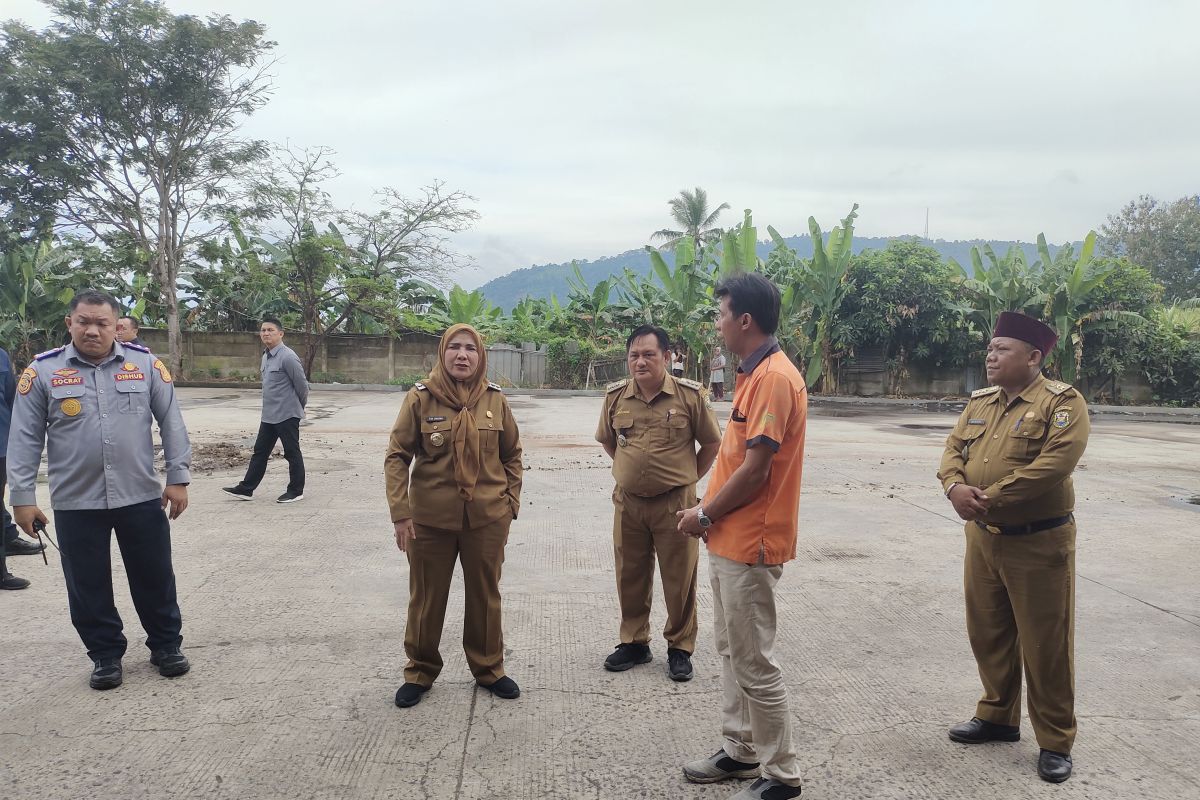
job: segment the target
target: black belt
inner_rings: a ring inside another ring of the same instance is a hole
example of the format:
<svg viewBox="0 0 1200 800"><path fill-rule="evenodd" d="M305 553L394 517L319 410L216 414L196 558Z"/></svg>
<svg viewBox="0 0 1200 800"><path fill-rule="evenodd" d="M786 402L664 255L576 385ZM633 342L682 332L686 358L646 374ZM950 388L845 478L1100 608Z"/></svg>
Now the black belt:
<svg viewBox="0 0 1200 800"><path fill-rule="evenodd" d="M987 532L1000 535L1026 535L1062 526L1067 523L1073 521L1073 514L1068 514L1063 516L1041 520L1019 525L987 525L976 520L976 525Z"/></svg>

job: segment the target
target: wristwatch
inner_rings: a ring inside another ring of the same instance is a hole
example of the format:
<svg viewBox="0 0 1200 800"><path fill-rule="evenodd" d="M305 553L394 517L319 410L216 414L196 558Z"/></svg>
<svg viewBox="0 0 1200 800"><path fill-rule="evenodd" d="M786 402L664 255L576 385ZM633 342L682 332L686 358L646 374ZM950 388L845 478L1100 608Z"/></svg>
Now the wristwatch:
<svg viewBox="0 0 1200 800"><path fill-rule="evenodd" d="M707 529L711 527L713 523L712 519L706 515L703 507L699 507L697 513L698 522L702 529Z"/></svg>

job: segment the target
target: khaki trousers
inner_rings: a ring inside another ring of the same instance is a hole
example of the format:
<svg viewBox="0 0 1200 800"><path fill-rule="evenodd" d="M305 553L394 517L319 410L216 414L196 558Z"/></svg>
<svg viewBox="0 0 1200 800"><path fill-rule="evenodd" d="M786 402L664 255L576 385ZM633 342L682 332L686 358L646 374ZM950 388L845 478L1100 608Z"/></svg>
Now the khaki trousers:
<svg viewBox="0 0 1200 800"><path fill-rule="evenodd" d="M488 685L504 677L503 660L504 653L499 583L511 518L507 516L477 528L455 531L414 524L415 536L408 549L410 595L404 642L408 662L404 671L404 681L430 687L444 666L439 648L455 562L460 560L464 579L465 613L463 636L464 652L471 671L478 682Z"/></svg>
<svg viewBox="0 0 1200 800"><path fill-rule="evenodd" d="M730 757L743 762L760 762L763 776L793 786L802 784L793 736L787 689L781 669L773 655L776 628L775 587L782 573L782 565L747 565L709 553L709 561L714 603L714 622L717 650L722 660L723 703L722 714L723 749Z"/></svg>
<svg viewBox="0 0 1200 800"><path fill-rule="evenodd" d="M676 512L696 504L695 486L683 486L650 499L630 494L617 487L613 495L615 508L613 532L617 587L621 614L620 643L648 643L650 638L649 622L653 592L653 577L656 552L668 618L663 633L669 647L694 653L697 633L697 610L698 540L678 533Z"/></svg>
<svg viewBox="0 0 1200 800"><path fill-rule="evenodd" d="M967 629L984 690L976 712L978 718L1003 725L1019 725L1022 666L1027 686L1029 716L1040 748L1070 754L1077 728L1074 712L1074 572L1076 528L1074 522L1052 529L1025 535L995 535L970 522L966 524L965 583Z"/></svg>

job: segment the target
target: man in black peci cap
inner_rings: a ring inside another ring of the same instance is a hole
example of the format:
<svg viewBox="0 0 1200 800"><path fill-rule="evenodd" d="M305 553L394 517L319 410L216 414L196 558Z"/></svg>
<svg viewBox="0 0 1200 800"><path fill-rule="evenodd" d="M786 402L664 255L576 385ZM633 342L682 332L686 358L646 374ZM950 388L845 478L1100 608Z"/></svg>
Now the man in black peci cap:
<svg viewBox="0 0 1200 800"><path fill-rule="evenodd" d="M1020 313L1002 312L997 321L985 362L990 387L975 391L946 442L938 476L955 511L965 522L965 592L968 634L984 690L973 718L949 729L951 740L969 744L1020 739L1020 700L1024 668L1030 720L1041 749L1037 772L1045 781L1064 782L1072 773L1071 749L1076 732L1073 653L1075 537L1073 471L1085 449L1090 428L1087 408L1081 395L1069 385L1047 379L1040 373L1045 359L1058 341L1053 328Z"/></svg>

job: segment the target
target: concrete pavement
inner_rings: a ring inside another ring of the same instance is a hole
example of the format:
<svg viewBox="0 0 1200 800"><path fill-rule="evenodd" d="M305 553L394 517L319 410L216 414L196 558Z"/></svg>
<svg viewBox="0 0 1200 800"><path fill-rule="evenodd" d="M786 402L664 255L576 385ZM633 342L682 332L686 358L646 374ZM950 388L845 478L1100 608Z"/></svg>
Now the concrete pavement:
<svg viewBox="0 0 1200 800"><path fill-rule="evenodd" d="M617 640L608 460L592 440L600 398L509 396L523 433L527 466L523 511L510 536L504 578L507 669L523 688L519 701L502 701L475 689L461 653L462 584L456 580L443 639L446 670L420 706L402 711L391 704L401 676L407 566L392 539L382 488L381 457L400 394L314 391L302 439L309 475L305 501L288 506L272 502L286 483L286 463L274 460L254 503L237 503L219 491L239 479L257 424L258 392L235 389L181 389L186 418L204 470L194 474L189 511L172 528L190 674L168 682L149 665L118 557L113 560L118 602L130 641L124 686L104 694L87 689L88 662L69 622L61 569L24 556L10 567L35 583L28 591L0 593L0 798L65 798L725 798L738 784L699 787L682 780L680 762L716 751L719 744L719 668L711 642L711 599L703 557L700 593L701 636L693 682L675 685L665 677L665 643L654 641L654 663L615 675L599 667ZM1200 509L1181 499L1200 493L1200 427L1099 417L1078 478L1077 659L1079 732L1073 779L1059 787L1042 783L1033 770L1038 749L1027 721L1021 743L970 747L948 742L945 727L970 716L980 690L964 629L961 581L962 529L932 476L953 414L867 408L810 418L799 554L779 585L779 656L790 684L807 798L1200 798L1200 582L1196 578ZM655 631L665 622L661 598L656 596Z"/></svg>

